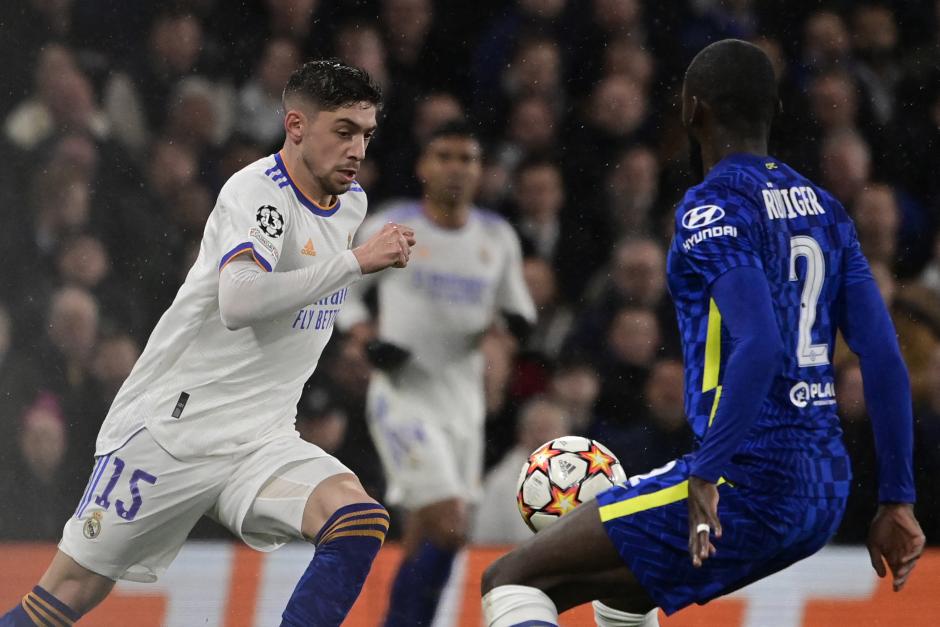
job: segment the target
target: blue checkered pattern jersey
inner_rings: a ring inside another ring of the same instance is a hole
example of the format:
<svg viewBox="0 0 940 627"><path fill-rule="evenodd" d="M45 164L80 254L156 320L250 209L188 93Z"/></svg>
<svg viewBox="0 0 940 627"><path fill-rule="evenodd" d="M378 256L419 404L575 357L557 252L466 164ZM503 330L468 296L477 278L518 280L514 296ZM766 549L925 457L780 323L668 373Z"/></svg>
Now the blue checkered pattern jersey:
<svg viewBox="0 0 940 627"><path fill-rule="evenodd" d="M715 416L721 397L724 365L729 349L727 332L722 328L721 313L709 295L712 282L736 266L760 269L767 277L778 327L785 347L784 361L754 422L723 475L729 481L772 494L814 497L846 497L852 476L836 412L832 361L843 287L847 283L871 278L869 267L859 249L855 228L842 206L832 196L774 157L739 154L727 157L710 170L703 183L688 190L676 213L676 230L667 261L669 288L677 309L685 362L686 412L696 438L701 443Z"/></svg>

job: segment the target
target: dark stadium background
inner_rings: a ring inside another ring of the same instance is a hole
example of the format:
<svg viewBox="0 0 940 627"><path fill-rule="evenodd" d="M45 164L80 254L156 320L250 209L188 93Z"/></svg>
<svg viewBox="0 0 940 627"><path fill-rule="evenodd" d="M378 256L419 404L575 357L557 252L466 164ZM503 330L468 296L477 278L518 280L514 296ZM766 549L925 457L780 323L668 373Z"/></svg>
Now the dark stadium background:
<svg viewBox="0 0 940 627"><path fill-rule="evenodd" d="M205 221L221 185L236 169L280 147L277 95L291 69L304 60L329 55L366 68L383 87L388 102L360 179L375 212L387 201L419 193L412 166L422 137L443 121L464 115L476 125L486 145L485 176L478 203L508 216L524 241L527 279L539 305L539 323L533 338L521 347L499 328L486 336L488 467L514 446L516 411L529 397L546 393L566 409L572 432L594 435L615 449L630 473L647 471L689 448L688 434L681 420L681 369L676 326L663 275L674 205L692 180L676 103L683 69L697 50L720 37L742 37L763 46L776 65L783 108L773 134L772 153L828 188L848 207L890 307L912 377L916 407L918 514L930 543L940 540L940 257L940 2L910 1L889 3L748 1L524 0L475 2L295 0L132 2L117 0L7 0L0 9L0 375L0 540L55 541L85 487L100 421L162 311L169 305L194 257ZM369 367L360 341L335 335L300 406L300 432L339 455L380 498L383 479L361 415ZM858 482L837 542L861 543L875 505L874 455L857 366L843 345L837 355L840 408ZM217 526L200 525L198 537L226 537Z"/></svg>

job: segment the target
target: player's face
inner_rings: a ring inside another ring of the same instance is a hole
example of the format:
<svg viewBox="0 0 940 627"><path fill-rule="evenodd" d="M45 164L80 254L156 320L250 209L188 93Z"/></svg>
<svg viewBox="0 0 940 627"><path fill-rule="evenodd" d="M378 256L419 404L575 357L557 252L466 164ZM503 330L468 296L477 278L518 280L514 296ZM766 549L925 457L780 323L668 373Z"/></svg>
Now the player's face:
<svg viewBox="0 0 940 627"><path fill-rule="evenodd" d="M444 136L432 141L427 147L418 164L418 175L424 186L425 193L430 199L449 204L462 204L471 202L478 189L482 173L481 156L482 150L479 142L471 138L456 136L452 137Z"/></svg>
<svg viewBox="0 0 940 627"><path fill-rule="evenodd" d="M359 103L331 111L318 111L310 117L301 142L301 151L304 163L325 194L338 195L347 191L356 177L365 155L366 150L377 127L375 106L367 103Z"/></svg>

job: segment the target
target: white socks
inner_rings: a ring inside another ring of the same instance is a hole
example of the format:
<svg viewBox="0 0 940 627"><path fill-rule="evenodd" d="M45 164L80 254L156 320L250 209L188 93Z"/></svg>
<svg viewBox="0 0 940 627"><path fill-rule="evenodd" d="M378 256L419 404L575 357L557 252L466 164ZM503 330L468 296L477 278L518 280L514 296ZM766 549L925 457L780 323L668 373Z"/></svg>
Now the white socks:
<svg viewBox="0 0 940 627"><path fill-rule="evenodd" d="M614 609L607 606L598 601L594 601L592 604L594 611L595 621L598 627L659 627L658 616L658 609L654 609L646 614L634 614Z"/></svg>
<svg viewBox="0 0 940 627"><path fill-rule="evenodd" d="M517 585L505 585L493 588L482 598L483 616L486 627L512 627L519 624L532 625L543 625L547 627L558 627L558 615L556 607L550 598L542 591L533 587Z"/></svg>

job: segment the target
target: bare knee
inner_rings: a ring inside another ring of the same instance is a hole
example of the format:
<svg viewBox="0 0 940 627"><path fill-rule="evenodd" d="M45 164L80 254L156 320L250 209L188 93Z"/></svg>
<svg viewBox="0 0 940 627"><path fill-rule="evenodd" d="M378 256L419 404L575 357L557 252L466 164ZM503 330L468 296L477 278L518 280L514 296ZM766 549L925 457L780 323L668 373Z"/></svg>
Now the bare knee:
<svg viewBox="0 0 940 627"><path fill-rule="evenodd" d="M344 473L330 477L319 484L310 495L305 506L301 531L306 538L311 539L315 538L329 518L338 510L348 505L361 504L374 504L378 507L384 509L377 501L368 495L355 475L351 473Z"/></svg>
<svg viewBox="0 0 940 627"><path fill-rule="evenodd" d="M481 578L481 590L484 595L496 587L507 585L535 585L527 576L524 568L519 568L524 561L520 561L516 552L511 552L500 557L486 568Z"/></svg>

